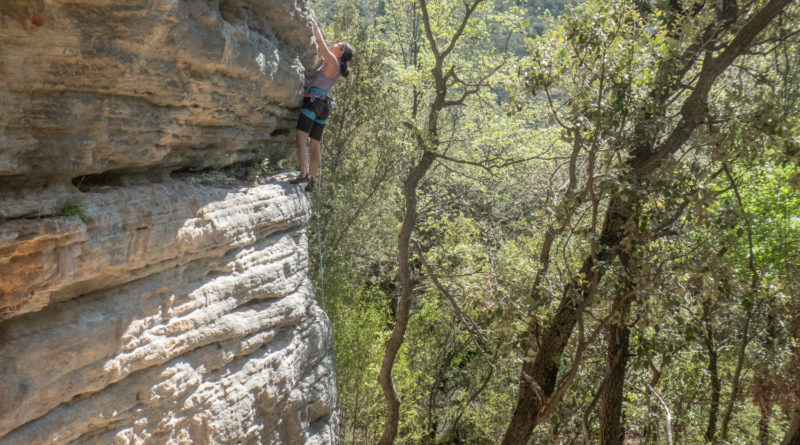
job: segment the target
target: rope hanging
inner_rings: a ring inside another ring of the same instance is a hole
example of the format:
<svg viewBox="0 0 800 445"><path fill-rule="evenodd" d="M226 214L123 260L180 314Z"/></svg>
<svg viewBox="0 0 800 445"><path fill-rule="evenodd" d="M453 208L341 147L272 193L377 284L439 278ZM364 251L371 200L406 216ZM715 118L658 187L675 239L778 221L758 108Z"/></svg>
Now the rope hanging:
<svg viewBox="0 0 800 445"><path fill-rule="evenodd" d="M321 301L323 309L327 310L327 302L325 297L324 282L324 268L321 230L322 226L321 215L321 211L318 209L315 213L317 224L318 243L319 257L320 285ZM322 179L322 170L321 165L318 174L318 179L315 188L315 192L318 207L320 205L320 191ZM319 150L322 151L322 145Z"/></svg>

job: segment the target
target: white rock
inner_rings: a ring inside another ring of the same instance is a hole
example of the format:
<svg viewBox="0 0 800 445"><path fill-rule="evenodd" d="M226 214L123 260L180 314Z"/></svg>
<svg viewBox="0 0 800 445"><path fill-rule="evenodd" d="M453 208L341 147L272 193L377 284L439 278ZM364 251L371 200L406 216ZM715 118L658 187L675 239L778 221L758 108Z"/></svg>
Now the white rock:
<svg viewBox="0 0 800 445"><path fill-rule="evenodd" d="M59 443L255 443L332 443L335 439L335 377L329 321L316 304L307 275L307 243L304 226L309 216L308 200L296 187L277 182L249 187L213 184L199 176L190 181L175 179L161 184L114 188L83 195L77 205L86 209L86 223L77 216L19 220L0 224L4 321L0 326L0 394L0 444Z"/></svg>

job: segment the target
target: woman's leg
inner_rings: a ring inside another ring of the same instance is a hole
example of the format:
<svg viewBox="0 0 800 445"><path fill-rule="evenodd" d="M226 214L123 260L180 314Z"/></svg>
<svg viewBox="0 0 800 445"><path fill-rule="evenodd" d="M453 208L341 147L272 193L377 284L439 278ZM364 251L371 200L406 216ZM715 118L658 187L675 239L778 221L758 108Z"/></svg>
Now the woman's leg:
<svg viewBox="0 0 800 445"><path fill-rule="evenodd" d="M300 172L299 177L303 177L308 176L308 162L305 144L308 139L309 135L308 133L298 129L296 132L296 154L299 166Z"/></svg>
<svg viewBox="0 0 800 445"><path fill-rule="evenodd" d="M309 134L310 140L309 144L310 164L309 173L310 177L316 179L318 175L321 164L321 151L320 146L325 125L324 120L322 124L318 121L315 121L315 123Z"/></svg>

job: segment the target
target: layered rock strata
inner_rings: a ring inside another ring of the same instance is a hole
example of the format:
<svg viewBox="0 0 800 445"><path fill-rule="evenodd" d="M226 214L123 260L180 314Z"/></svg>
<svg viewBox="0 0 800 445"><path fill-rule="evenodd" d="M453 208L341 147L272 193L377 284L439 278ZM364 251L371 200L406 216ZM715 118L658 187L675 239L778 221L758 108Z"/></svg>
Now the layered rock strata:
<svg viewBox="0 0 800 445"><path fill-rule="evenodd" d="M80 443L331 443L334 433L335 385L329 323L315 301L306 273L308 259L304 226L309 213L305 194L284 183L241 185L217 173L170 180L157 184L114 188L86 193L72 205L83 210L81 215L10 221L0 225L0 291L4 296L4 320L0 325L0 425L0 444Z"/></svg>
<svg viewBox="0 0 800 445"><path fill-rule="evenodd" d="M330 323L316 303L308 274L306 226L310 213L308 197L283 177L245 181L224 173L230 166L280 160L293 151L291 137L304 79L314 54L308 8L303 0L160 0L113 2L106 0L3 0L0 4L0 376L0 445L83 443L279 444L334 443L336 438L335 373Z"/></svg>

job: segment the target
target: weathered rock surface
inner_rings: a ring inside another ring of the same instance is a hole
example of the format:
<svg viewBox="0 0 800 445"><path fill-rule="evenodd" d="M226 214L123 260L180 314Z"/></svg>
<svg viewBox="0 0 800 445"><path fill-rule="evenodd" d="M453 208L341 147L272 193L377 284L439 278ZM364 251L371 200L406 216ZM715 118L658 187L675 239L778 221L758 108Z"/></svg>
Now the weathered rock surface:
<svg viewBox="0 0 800 445"><path fill-rule="evenodd" d="M173 179L159 184L114 188L88 193L75 205L86 210L83 215L10 221L0 225L0 264L4 322L0 323L0 420L0 444L65 443L135 443L149 440L153 443L331 443L335 389L332 337L326 316L316 305L306 271L308 258L304 226L309 215L308 202L302 192L282 182L244 187L216 173Z"/></svg>
<svg viewBox="0 0 800 445"><path fill-rule="evenodd" d="M209 257L223 257L230 251L244 248L274 233L300 227L307 219L307 201L293 190L291 196L283 195L281 186L271 186L269 195L265 195L264 187L233 189L203 186L195 181L204 178L197 175L192 183L180 180L148 185L111 188L100 193L86 193L73 197L69 205L84 214L73 216L11 220L0 227L0 320L32 311L37 311L52 303L149 276Z"/></svg>
<svg viewBox="0 0 800 445"><path fill-rule="evenodd" d="M336 382L330 322L316 303L309 277L305 226L310 214L308 197L284 178L240 181L218 169L238 163L282 159L293 151L291 138L306 71L314 55L308 8L303 0L1 0L0 5L0 376L0 445L69 443L294 444L336 442Z"/></svg>
<svg viewBox="0 0 800 445"><path fill-rule="evenodd" d="M0 4L0 145L0 178L11 183L45 183L113 170L166 171L181 167L207 168L256 159L285 157L292 152L293 125L304 82L305 65L312 63L315 52L308 17L310 13L303 0L165 0L116 2L109 0L3 0Z"/></svg>

